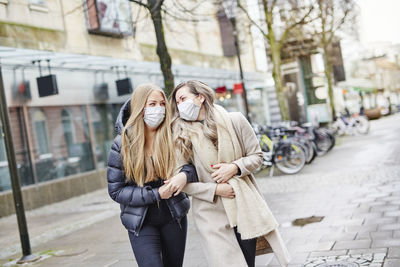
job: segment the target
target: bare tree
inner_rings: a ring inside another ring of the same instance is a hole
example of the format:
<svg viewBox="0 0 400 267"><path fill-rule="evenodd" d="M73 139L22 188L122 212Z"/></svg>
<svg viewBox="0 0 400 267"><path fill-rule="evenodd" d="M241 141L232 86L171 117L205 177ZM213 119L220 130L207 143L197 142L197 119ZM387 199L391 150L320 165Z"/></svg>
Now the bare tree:
<svg viewBox="0 0 400 267"><path fill-rule="evenodd" d="M165 90L166 95L169 96L172 91L174 87L174 76L171 69L172 63L170 55L166 44L163 23L163 18L162 7L164 3L164 0L147 0L146 3L139 0L128 0L147 9L151 17L153 24L157 42L157 46L156 51L160 61L160 65L162 73L163 73Z"/></svg>
<svg viewBox="0 0 400 267"><path fill-rule="evenodd" d="M240 8L246 15L249 21L258 28L266 40L269 46L269 52L272 64L272 74L274 81L280 109L281 116L283 120L289 120L289 113L282 80L281 66L282 62L281 55L282 49L290 33L298 26L309 23L311 19L311 14L314 8L313 3L304 4L305 1L287 0L289 1L267 0L260 0L259 4L262 9L263 13L260 20L256 20L252 18L243 0L238 0L238 5Z"/></svg>
<svg viewBox="0 0 400 267"><path fill-rule="evenodd" d="M317 0L316 6L316 19L313 24L315 36L319 43L319 45L323 50L325 74L327 81L329 99L333 119L335 119L336 113L333 92L333 59L330 52L334 40L337 33L342 30L347 25L349 29L354 30L355 20L357 14L354 0Z"/></svg>
<svg viewBox="0 0 400 267"><path fill-rule="evenodd" d="M159 58L161 71L163 75L165 92L168 97L174 88L174 76L172 72L172 61L166 44L164 27L166 16L176 21L181 21L191 23L196 23L209 20L214 18L215 14L209 14L202 12L198 12L197 9L202 5L204 1L192 1L189 3L182 4L179 0L172 0L168 1L162 0L128 0L131 2L146 10L147 14L142 19L147 19L149 15L153 24L157 43L156 52ZM97 3L93 0L88 7L86 1L66 12L65 17L76 12L81 12L82 9L85 12ZM137 23L140 10L139 11L136 18L134 18L134 28Z"/></svg>

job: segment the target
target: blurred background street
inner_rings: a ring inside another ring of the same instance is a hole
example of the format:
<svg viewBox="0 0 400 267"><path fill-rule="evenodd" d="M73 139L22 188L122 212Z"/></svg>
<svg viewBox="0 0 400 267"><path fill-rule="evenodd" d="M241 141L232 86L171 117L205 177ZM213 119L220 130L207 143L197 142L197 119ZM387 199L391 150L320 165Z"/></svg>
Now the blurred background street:
<svg viewBox="0 0 400 267"><path fill-rule="evenodd" d="M114 124L121 107L140 83L154 83L163 89L168 97L176 85L186 80L200 80L214 89L216 102L230 112L240 111L252 125L263 152L263 161L256 175L263 194L281 225L281 231L293 257L292 266L343 266L400 267L400 67L399 0L306 0L302 1L262 0L0 0L0 263L7 267L33 252L41 255L41 259L28 265L50 266L136 266L126 231L119 220L120 208L107 194L106 167L112 142L115 136ZM185 266L206 266L195 227L191 222L188 236ZM257 266L274 266L278 264L272 254L257 257Z"/></svg>

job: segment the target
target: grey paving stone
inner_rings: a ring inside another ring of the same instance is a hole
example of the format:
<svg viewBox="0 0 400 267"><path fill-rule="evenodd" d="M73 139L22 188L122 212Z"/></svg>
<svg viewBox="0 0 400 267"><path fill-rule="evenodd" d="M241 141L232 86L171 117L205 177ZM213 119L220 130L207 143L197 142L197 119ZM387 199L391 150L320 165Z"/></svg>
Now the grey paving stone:
<svg viewBox="0 0 400 267"><path fill-rule="evenodd" d="M385 260L383 267L399 267L400 265L400 259L389 259Z"/></svg>
<svg viewBox="0 0 400 267"><path fill-rule="evenodd" d="M295 248L295 251L298 252L302 252L321 251L326 251L332 249L334 242L333 241L331 242L325 242L311 243L305 244L301 246Z"/></svg>
<svg viewBox="0 0 400 267"><path fill-rule="evenodd" d="M384 218L367 219L365 220L363 225L380 224L378 225L384 224L388 224L395 223L397 220L397 218L393 217L382 217Z"/></svg>
<svg viewBox="0 0 400 267"><path fill-rule="evenodd" d="M364 203L362 204L370 203L374 203L376 199L377 198L368 198L362 197L364 198L353 199L352 198L351 203Z"/></svg>
<svg viewBox="0 0 400 267"><path fill-rule="evenodd" d="M400 223L396 223L392 224L384 224L379 226L379 230L400 230Z"/></svg>
<svg viewBox="0 0 400 267"><path fill-rule="evenodd" d="M399 209L399 205L389 205L383 204L385 205L382 205L371 207L370 211L373 212L380 211L384 212L385 211L394 211Z"/></svg>
<svg viewBox="0 0 400 267"><path fill-rule="evenodd" d="M321 242L326 241L334 241L332 240L339 241L345 241L354 240L357 234L356 232L351 232L353 233L333 233L326 235L322 236L320 240Z"/></svg>
<svg viewBox="0 0 400 267"><path fill-rule="evenodd" d="M353 214L352 218L356 218L369 219L374 219L381 218L383 214L382 212L364 212L360 213L353 213Z"/></svg>
<svg viewBox="0 0 400 267"><path fill-rule="evenodd" d="M382 239L389 239L393 237L393 231L380 231L376 232L361 232L357 234L356 238L357 240L364 239L371 239L375 240Z"/></svg>
<svg viewBox="0 0 400 267"><path fill-rule="evenodd" d="M330 223L330 225L335 226L361 226L363 224L364 220L363 218L356 218L354 219L348 219L336 220L332 220Z"/></svg>
<svg viewBox="0 0 400 267"><path fill-rule="evenodd" d="M357 213L365 213L370 212L371 208L371 207L373 203L370 203L366 204L361 204L355 209L357 210L353 212L356 214ZM383 206L386 203L382 203L378 204Z"/></svg>
<svg viewBox="0 0 400 267"><path fill-rule="evenodd" d="M138 266L137 262L133 261L123 260L118 260L118 261L110 265L108 265L110 267L133 267ZM104 267L106 267L107 265L104 265Z"/></svg>
<svg viewBox="0 0 400 267"><path fill-rule="evenodd" d="M384 239L389 239L393 237L393 231L381 231L377 232L371 232L370 235L373 240Z"/></svg>
<svg viewBox="0 0 400 267"><path fill-rule="evenodd" d="M393 236L393 238L400 238L400 230L396 230L398 231L394 231Z"/></svg>
<svg viewBox="0 0 400 267"><path fill-rule="evenodd" d="M372 243L371 247L396 247L400 246L400 239L387 239L385 240L374 240Z"/></svg>
<svg viewBox="0 0 400 267"><path fill-rule="evenodd" d="M330 256L336 256L345 255L347 254L347 250L328 250L330 251L325 251L311 252L309 257L313 257Z"/></svg>
<svg viewBox="0 0 400 267"><path fill-rule="evenodd" d="M389 197L385 197L381 198L381 200L389 202L396 201L400 201L400 197L398 196L387 196Z"/></svg>
<svg viewBox="0 0 400 267"><path fill-rule="evenodd" d="M371 244L371 240L354 240L352 241L339 241L335 243L334 248L335 249L354 249L369 248Z"/></svg>
<svg viewBox="0 0 400 267"><path fill-rule="evenodd" d="M373 198L377 198L386 197L390 195L390 193L388 192L379 192L381 193L376 193L368 194L369 197Z"/></svg>
<svg viewBox="0 0 400 267"><path fill-rule="evenodd" d="M359 254L363 254L380 253L387 253L388 248L370 248L368 249L350 249L348 252L349 255Z"/></svg>
<svg viewBox="0 0 400 267"><path fill-rule="evenodd" d="M400 259L400 247L391 247L390 249L389 247L387 258L392 259Z"/></svg>
<svg viewBox="0 0 400 267"><path fill-rule="evenodd" d="M378 224L370 224L370 225L352 226L346 226L345 229L348 232L359 232L376 231L378 228Z"/></svg>
<svg viewBox="0 0 400 267"><path fill-rule="evenodd" d="M304 253L296 253L291 255L291 264L302 264L306 261L309 256L310 253L308 252Z"/></svg>
<svg viewBox="0 0 400 267"><path fill-rule="evenodd" d="M400 217L400 210L396 210L398 211L388 211L384 212L384 216L387 216Z"/></svg>

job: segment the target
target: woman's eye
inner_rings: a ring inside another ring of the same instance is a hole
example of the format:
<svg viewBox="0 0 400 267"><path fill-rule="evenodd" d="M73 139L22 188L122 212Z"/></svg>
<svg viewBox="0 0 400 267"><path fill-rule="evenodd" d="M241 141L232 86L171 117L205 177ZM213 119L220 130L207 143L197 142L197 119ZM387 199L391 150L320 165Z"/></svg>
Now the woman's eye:
<svg viewBox="0 0 400 267"><path fill-rule="evenodd" d="M159 105L164 106L165 106L165 103L162 103Z"/></svg>

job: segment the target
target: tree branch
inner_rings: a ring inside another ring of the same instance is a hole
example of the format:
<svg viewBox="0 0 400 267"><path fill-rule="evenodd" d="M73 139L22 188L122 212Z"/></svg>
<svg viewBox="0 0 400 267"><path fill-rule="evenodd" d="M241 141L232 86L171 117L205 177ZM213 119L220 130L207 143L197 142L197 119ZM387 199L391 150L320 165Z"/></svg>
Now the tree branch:
<svg viewBox="0 0 400 267"><path fill-rule="evenodd" d="M332 33L328 40L328 42L331 42L334 36L334 33L341 28L341 27L346 21L346 19L350 13L351 9L349 8L347 8L344 13L344 14L339 23L331 32Z"/></svg>
<svg viewBox="0 0 400 267"><path fill-rule="evenodd" d="M265 31L260 25L251 18L247 10L241 5L240 1L238 1L238 6L245 14L248 19L251 23L252 25L256 26L265 37L269 36L268 35L267 31L266 33Z"/></svg>
<svg viewBox="0 0 400 267"><path fill-rule="evenodd" d="M277 0L273 0L273 1L270 8L270 12L274 12L273 11L277 2Z"/></svg>
<svg viewBox="0 0 400 267"><path fill-rule="evenodd" d="M167 15L177 20L181 21L197 23L199 22L210 21L209 19L193 19L181 17L174 14L169 11L168 12L168 8L161 8L162 11Z"/></svg>
<svg viewBox="0 0 400 267"><path fill-rule="evenodd" d="M305 23L306 18L310 15L314 8L314 5L311 5L311 6L306 14L299 20L293 23L286 28L281 37L279 41L279 49L281 49L284 43L287 36L291 30L297 26Z"/></svg>
<svg viewBox="0 0 400 267"><path fill-rule="evenodd" d="M141 2L141 0L129 0L129 1L139 5L146 8L146 9L150 9L149 8L146 4Z"/></svg>

